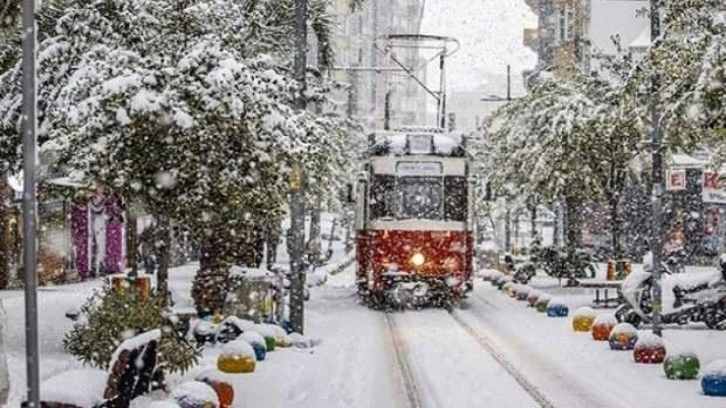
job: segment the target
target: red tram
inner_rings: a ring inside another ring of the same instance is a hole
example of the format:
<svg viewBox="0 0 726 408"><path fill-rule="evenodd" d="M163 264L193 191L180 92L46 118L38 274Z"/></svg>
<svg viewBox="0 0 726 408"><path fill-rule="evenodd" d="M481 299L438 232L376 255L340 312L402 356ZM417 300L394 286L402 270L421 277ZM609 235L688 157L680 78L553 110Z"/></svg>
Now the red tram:
<svg viewBox="0 0 726 408"><path fill-rule="evenodd" d="M462 134L431 131L376 132L369 137L369 146L365 159L365 170L359 180L357 191L356 237L357 251L357 286L359 294L372 305L451 305L472 288L473 239L472 194L473 184L469 182L470 160L466 152L466 141Z"/></svg>

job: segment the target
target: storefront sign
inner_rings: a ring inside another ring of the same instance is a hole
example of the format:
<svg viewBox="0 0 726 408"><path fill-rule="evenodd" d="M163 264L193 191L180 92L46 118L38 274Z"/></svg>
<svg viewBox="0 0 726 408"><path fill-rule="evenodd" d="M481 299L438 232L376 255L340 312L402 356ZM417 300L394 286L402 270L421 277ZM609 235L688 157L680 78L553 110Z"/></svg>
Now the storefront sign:
<svg viewBox="0 0 726 408"><path fill-rule="evenodd" d="M671 191L681 191L686 189L686 174L685 170L682 169L678 170L670 170L667 172L666 183L666 190Z"/></svg>
<svg viewBox="0 0 726 408"><path fill-rule="evenodd" d="M706 170L703 173L703 188L702 199L704 203L719 204L726 204L726 191L724 181L718 173Z"/></svg>

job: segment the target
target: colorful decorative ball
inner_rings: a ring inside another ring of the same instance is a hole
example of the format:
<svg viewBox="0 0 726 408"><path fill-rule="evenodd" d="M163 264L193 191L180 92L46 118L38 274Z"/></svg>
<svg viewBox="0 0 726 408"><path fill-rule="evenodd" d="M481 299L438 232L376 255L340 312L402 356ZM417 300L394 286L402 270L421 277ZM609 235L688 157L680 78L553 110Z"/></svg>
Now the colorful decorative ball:
<svg viewBox="0 0 726 408"><path fill-rule="evenodd" d="M247 331L239 335L238 339L245 341L251 345L255 353L256 360L261 361L265 360L267 350L266 341L262 335L254 331Z"/></svg>
<svg viewBox="0 0 726 408"><path fill-rule="evenodd" d="M275 331L267 325L261 324L256 324L252 330L258 333L263 336L266 342L266 346L267 352L274 351L277 344Z"/></svg>
<svg viewBox="0 0 726 408"><path fill-rule="evenodd" d="M536 310L541 313L546 313L548 309L548 305L550 301L552 298L550 295L544 294L543 295L539 297L536 303Z"/></svg>
<svg viewBox="0 0 726 408"><path fill-rule="evenodd" d="M652 333L645 332L641 334L634 348L634 359L636 363L651 364L658 364L663 363L667 354L665 344L662 338Z"/></svg>
<svg viewBox="0 0 726 408"><path fill-rule="evenodd" d="M710 396L726 397L726 360L723 359L714 361L704 368L701 380L702 389L704 394Z"/></svg>
<svg viewBox="0 0 726 408"><path fill-rule="evenodd" d="M216 393L214 389L206 383L198 381L191 381L180 384L171 391L170 398L182 408L219 408L220 404Z"/></svg>
<svg viewBox="0 0 726 408"><path fill-rule="evenodd" d="M589 332L593 324L597 314L593 308L589 307L581 307L574 312L572 320L572 326L574 331L579 332Z"/></svg>
<svg viewBox="0 0 726 408"><path fill-rule="evenodd" d="M671 379L686 380L691 380L697 378L700 367L700 363L696 354L692 352L681 352L679 353L669 353L664 363L664 370L667 378Z"/></svg>
<svg viewBox="0 0 726 408"><path fill-rule="evenodd" d="M495 285L498 289L503 290L505 290L504 286L508 283L512 282L513 280L512 276L505 275L498 279L497 280Z"/></svg>
<svg viewBox="0 0 726 408"><path fill-rule="evenodd" d="M234 374L241 373L250 373L255 371L256 359L254 350L250 344L242 340L236 340L226 344L222 350L217 360L217 367L221 372Z"/></svg>
<svg viewBox="0 0 726 408"><path fill-rule="evenodd" d="M609 345L611 350L632 350L638 340L638 333L636 328L632 325L628 323L618 323L611 331L609 337Z"/></svg>
<svg viewBox="0 0 726 408"><path fill-rule="evenodd" d="M538 290L534 289L530 291L528 295L527 300L529 306L534 308L536 305L538 298L544 293Z"/></svg>
<svg viewBox="0 0 726 408"><path fill-rule="evenodd" d="M219 371L215 369L207 370L195 376L195 380L202 382L212 387L216 393L220 404L220 408L230 408L234 401L234 389L230 383L219 378Z"/></svg>
<svg viewBox="0 0 726 408"><path fill-rule="evenodd" d="M531 288L525 285L523 285L518 288L516 295L516 299L519 301L527 301L529 293L531 292Z"/></svg>
<svg viewBox="0 0 726 408"><path fill-rule="evenodd" d="M550 300L547 307L547 317L567 317L569 313L569 307L560 299L555 298Z"/></svg>
<svg viewBox="0 0 726 408"><path fill-rule="evenodd" d="M276 347L280 347L284 348L291 347L291 343L288 338L287 332L280 326L273 324L263 324L263 326L266 326L274 336L275 338Z"/></svg>
<svg viewBox="0 0 726 408"><path fill-rule="evenodd" d="M617 320L614 316L607 314L599 314L595 319L592 326L591 331L592 336L594 340L599 341L608 341L610 334L611 330L618 324Z"/></svg>

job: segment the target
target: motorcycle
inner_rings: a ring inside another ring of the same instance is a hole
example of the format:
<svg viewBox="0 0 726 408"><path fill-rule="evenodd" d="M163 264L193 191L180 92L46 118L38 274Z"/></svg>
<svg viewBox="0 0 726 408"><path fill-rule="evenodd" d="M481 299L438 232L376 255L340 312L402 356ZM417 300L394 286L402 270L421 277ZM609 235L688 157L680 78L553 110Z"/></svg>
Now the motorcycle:
<svg viewBox="0 0 726 408"><path fill-rule="evenodd" d="M726 255L722 255L719 263L720 275L717 279L709 278L690 286L676 284L673 288L674 301L672 305L672 310L661 312L661 320L663 324L685 324L697 322L703 322L711 329L726 330ZM615 316L619 322L627 322L637 327L644 323L652 323L653 309L653 302L652 293L654 282L652 271L652 266L647 265L643 272L633 272L624 280L620 293L623 302L615 312ZM667 266L664 271L668 276L679 272Z"/></svg>
<svg viewBox="0 0 726 408"><path fill-rule="evenodd" d="M532 252L530 260L521 264L515 269L514 278L515 281L526 284L534 277L538 269L542 269L548 275L555 278L568 278L570 281L585 278L594 278L596 275L596 267L591 256L588 252L581 249L576 250L574 259L570 262L567 253L549 247L544 247ZM568 266L571 262L575 274L570 274Z"/></svg>

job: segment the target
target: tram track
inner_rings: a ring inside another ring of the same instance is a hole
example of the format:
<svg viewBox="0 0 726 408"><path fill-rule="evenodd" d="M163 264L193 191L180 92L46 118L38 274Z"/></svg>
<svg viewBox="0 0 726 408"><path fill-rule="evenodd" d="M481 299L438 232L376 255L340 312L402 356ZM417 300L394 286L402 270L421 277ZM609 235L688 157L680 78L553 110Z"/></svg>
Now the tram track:
<svg viewBox="0 0 726 408"><path fill-rule="evenodd" d="M530 348L519 340L500 331L501 327L488 321L481 308L473 308L465 312L454 310L450 312L455 321L502 365L535 400L542 407L570 406L571 404L560 401L564 395L584 406L592 408L623 408L629 406L611 393L606 394L594 393L589 390L597 389L597 385L585 378L574 375L552 359ZM526 375L505 353L500 346L496 346L499 341L506 341L511 347L510 353L521 356L531 363ZM475 304L496 310L500 307L479 294L470 298ZM484 328L494 330L504 336L498 341L485 333ZM542 379L542 375L550 380L540 386L534 385L531 379L535 378ZM557 395L557 405L554 404L551 398L547 398L542 390L544 388L549 395ZM553 384L568 385L566 394L560 387L552 387ZM465 320L463 314L471 315ZM473 320L476 324L469 323Z"/></svg>
<svg viewBox="0 0 726 408"><path fill-rule="evenodd" d="M424 400L422 397L420 388L417 382L410 365L408 352L406 347L396 325L394 317L391 313L386 313L385 318L388 329L388 332L391 342L404 387L407 406L409 408L424 408Z"/></svg>
<svg viewBox="0 0 726 408"><path fill-rule="evenodd" d="M511 361L505 357L503 353L498 350L491 338L482 332L474 328L469 324L458 314L456 310L448 311L455 322L483 349L506 371L534 401L542 408L557 408L536 386L529 381L521 371L519 371Z"/></svg>

